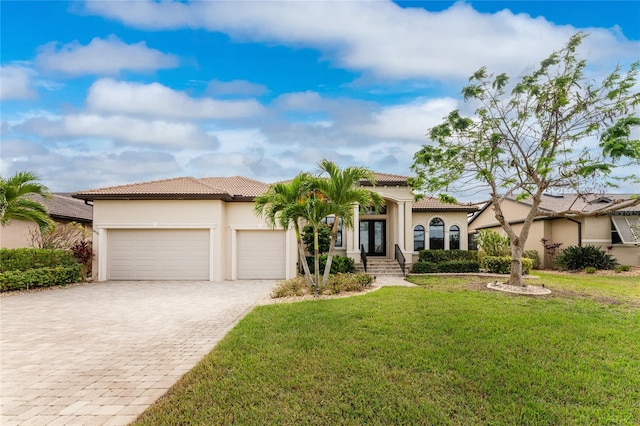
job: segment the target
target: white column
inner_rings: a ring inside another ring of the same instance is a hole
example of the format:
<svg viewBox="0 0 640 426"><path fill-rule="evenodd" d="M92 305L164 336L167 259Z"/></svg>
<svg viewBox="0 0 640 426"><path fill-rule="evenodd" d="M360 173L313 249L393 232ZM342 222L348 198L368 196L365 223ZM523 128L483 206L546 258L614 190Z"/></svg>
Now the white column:
<svg viewBox="0 0 640 426"><path fill-rule="evenodd" d="M231 280L237 280L237 249L238 251L237 244L237 230L233 228L231 230Z"/></svg>
<svg viewBox="0 0 640 426"><path fill-rule="evenodd" d="M108 233L105 228L100 227L97 229L98 239L98 281L107 281L107 273L108 241L107 243Z"/></svg>
<svg viewBox="0 0 640 426"><path fill-rule="evenodd" d="M356 262L360 257L354 254L359 253L360 248L359 245L359 216L360 218L359 211L359 205L355 205L353 213L353 224L352 235L350 244L351 250L355 257Z"/></svg>
<svg viewBox="0 0 640 426"><path fill-rule="evenodd" d="M398 202L398 244L403 254L406 252L405 247L405 202Z"/></svg>

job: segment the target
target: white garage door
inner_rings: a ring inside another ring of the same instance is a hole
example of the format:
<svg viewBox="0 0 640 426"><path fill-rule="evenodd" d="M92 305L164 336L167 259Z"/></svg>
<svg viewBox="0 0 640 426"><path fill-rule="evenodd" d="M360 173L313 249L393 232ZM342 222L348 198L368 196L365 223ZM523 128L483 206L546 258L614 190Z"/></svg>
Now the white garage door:
<svg viewBox="0 0 640 426"><path fill-rule="evenodd" d="M237 242L238 248L237 257L238 279L284 279L286 276L286 247L285 232L281 231L252 231L243 230L237 232Z"/></svg>
<svg viewBox="0 0 640 426"><path fill-rule="evenodd" d="M112 229L108 231L108 239L107 276L109 280L209 280L209 229L158 229L150 230L128 229Z"/></svg>

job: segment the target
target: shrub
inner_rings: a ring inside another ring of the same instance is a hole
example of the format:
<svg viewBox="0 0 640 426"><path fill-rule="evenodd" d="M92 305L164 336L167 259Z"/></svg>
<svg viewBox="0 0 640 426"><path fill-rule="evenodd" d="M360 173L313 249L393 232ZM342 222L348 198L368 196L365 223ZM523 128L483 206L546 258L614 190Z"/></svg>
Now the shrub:
<svg viewBox="0 0 640 426"><path fill-rule="evenodd" d="M296 278L278 282L275 288L271 294L271 298L276 298L296 296L301 296L310 293L310 289L307 283L305 278L298 276Z"/></svg>
<svg viewBox="0 0 640 426"><path fill-rule="evenodd" d="M331 228L326 223L322 223L318 229L319 251L321 255L328 252L330 248ZM313 227L310 225L304 225L302 232L302 238L304 242L309 253L314 254L314 238Z"/></svg>
<svg viewBox="0 0 640 426"><path fill-rule="evenodd" d="M489 229L481 230L475 235L475 239L478 245L488 256L499 257L509 256L510 243L509 238Z"/></svg>
<svg viewBox="0 0 640 426"><path fill-rule="evenodd" d="M453 260L451 261L442 262L437 264L437 272L448 273L464 273L479 272L479 262L472 260Z"/></svg>
<svg viewBox="0 0 640 426"><path fill-rule="evenodd" d="M54 226L45 230L34 228L30 230L29 234L32 246L37 248L46 249L69 249L79 241L83 241L90 237L90 233L81 224L74 222L68 223L58 223Z"/></svg>
<svg viewBox="0 0 640 426"><path fill-rule="evenodd" d="M367 274L338 273L338 274L331 275L325 287L321 289L321 294L339 294L345 292L361 292L370 287L373 282L373 278L371 275Z"/></svg>
<svg viewBox="0 0 640 426"><path fill-rule="evenodd" d="M371 287L374 278L368 274L338 273L330 276L326 286L319 290L321 294L338 294L346 292L359 292ZM300 276L296 278L279 282L271 294L271 298L276 298L298 296L302 296L313 293L304 277Z"/></svg>
<svg viewBox="0 0 640 426"><path fill-rule="evenodd" d="M617 267L616 266L615 271L617 273L626 272L631 270L631 267L628 265L621 265Z"/></svg>
<svg viewBox="0 0 640 426"><path fill-rule="evenodd" d="M532 260L532 269L537 270L541 269L542 264L540 256L538 251L536 250L527 250L523 252L523 257Z"/></svg>
<svg viewBox="0 0 640 426"><path fill-rule="evenodd" d="M598 270L595 267L591 266L587 267L586 267L584 271L588 274L593 274Z"/></svg>
<svg viewBox="0 0 640 426"><path fill-rule="evenodd" d="M71 247L71 251L74 257L82 266L82 272L83 280L87 281L88 274L91 268L93 256L92 243L84 240L80 240Z"/></svg>
<svg viewBox="0 0 640 426"><path fill-rule="evenodd" d="M330 274L347 273L351 273L355 272L355 263L353 259L347 256L334 255L333 257ZM324 254L319 256L320 271L324 271L327 261L328 255ZM311 274L315 273L314 258L312 257L307 257L307 260Z"/></svg>
<svg viewBox="0 0 640 426"><path fill-rule="evenodd" d="M480 263L480 267L481 269L491 273L495 273L506 274L510 273L511 268L512 256L485 256ZM533 260L523 257L522 260L522 272L524 275L529 274L531 269L533 265Z"/></svg>
<svg viewBox="0 0 640 426"><path fill-rule="evenodd" d="M414 273L432 273L437 272L437 264L432 262L423 261L419 261L419 262L414 263L411 268L411 272Z"/></svg>
<svg viewBox="0 0 640 426"><path fill-rule="evenodd" d="M74 267L77 263L71 251L65 250L54 250L30 248L26 248L8 249L4 248L0 250L0 272L13 271L25 271L31 269L46 267Z"/></svg>
<svg viewBox="0 0 640 426"><path fill-rule="evenodd" d="M22 271L18 270L8 271L0 273L0 291L23 290L32 288L45 287L60 285L65 285L81 281L82 276L81 265L77 264L69 267L57 266L59 267L44 267Z"/></svg>
<svg viewBox="0 0 640 426"><path fill-rule="evenodd" d="M560 268L568 270L582 270L588 267L593 267L597 269L614 269L619 263L610 255L606 253L599 248L591 245L586 246L570 246L560 252L555 261Z"/></svg>
<svg viewBox="0 0 640 426"><path fill-rule="evenodd" d="M477 253L473 251L459 250L421 250L419 253L419 261L424 262L440 263L443 262L459 260L470 260L474 261L477 260Z"/></svg>

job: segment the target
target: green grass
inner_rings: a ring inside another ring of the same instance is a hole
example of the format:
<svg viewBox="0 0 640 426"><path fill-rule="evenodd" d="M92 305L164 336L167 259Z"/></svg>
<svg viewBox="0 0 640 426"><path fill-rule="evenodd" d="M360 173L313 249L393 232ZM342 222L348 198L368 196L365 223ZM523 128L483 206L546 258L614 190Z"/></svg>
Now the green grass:
<svg viewBox="0 0 640 426"><path fill-rule="evenodd" d="M632 305L604 303L600 300L581 297L521 297L469 287L469 279L449 278L418 288L383 288L367 295L351 298L261 306L242 320L206 358L142 415L136 424L169 424L376 425L575 424L640 425L640 309Z"/></svg>

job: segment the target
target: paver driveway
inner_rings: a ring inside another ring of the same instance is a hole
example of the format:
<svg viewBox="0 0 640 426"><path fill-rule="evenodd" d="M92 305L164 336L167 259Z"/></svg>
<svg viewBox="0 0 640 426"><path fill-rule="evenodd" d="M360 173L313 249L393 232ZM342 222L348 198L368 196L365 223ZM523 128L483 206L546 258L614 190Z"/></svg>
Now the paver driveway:
<svg viewBox="0 0 640 426"><path fill-rule="evenodd" d="M122 425L132 421L211 350L217 342L247 313L266 296L275 285L275 281L236 281L230 282L117 282L96 283L0 298L0 424L53 425Z"/></svg>

